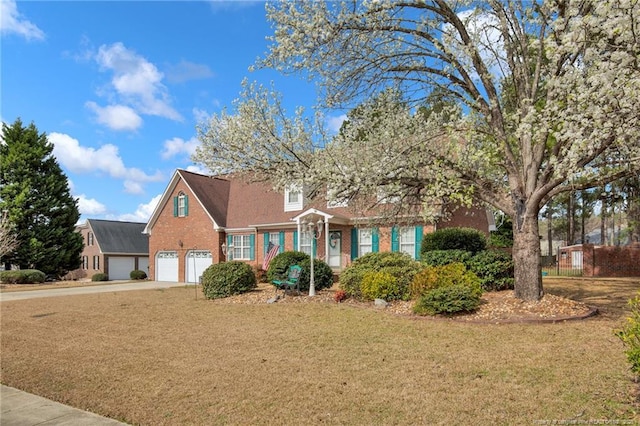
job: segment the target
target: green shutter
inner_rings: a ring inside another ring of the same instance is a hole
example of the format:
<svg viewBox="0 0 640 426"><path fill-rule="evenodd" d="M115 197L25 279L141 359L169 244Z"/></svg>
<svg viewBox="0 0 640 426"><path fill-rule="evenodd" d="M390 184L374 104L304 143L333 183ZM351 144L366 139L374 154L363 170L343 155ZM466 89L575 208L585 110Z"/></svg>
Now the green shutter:
<svg viewBox="0 0 640 426"><path fill-rule="evenodd" d="M358 255L358 232L357 228L352 228L351 231L351 260L357 259Z"/></svg>
<svg viewBox="0 0 640 426"><path fill-rule="evenodd" d="M173 216L176 217L178 216L178 197L173 197L174 210L173 211Z"/></svg>
<svg viewBox="0 0 640 426"><path fill-rule="evenodd" d="M294 251L298 251L299 250L298 245L298 233L296 229L293 233L293 249Z"/></svg>
<svg viewBox="0 0 640 426"><path fill-rule="evenodd" d="M393 226L392 228L391 237L391 251L394 252L398 252L399 250L399 245L398 230L397 226Z"/></svg>
<svg viewBox="0 0 640 426"><path fill-rule="evenodd" d="M423 235L423 226L420 225L415 227L415 259L420 259L420 254L421 246Z"/></svg>
<svg viewBox="0 0 640 426"><path fill-rule="evenodd" d="M184 195L184 215L185 217L188 216L188 196L186 195Z"/></svg>
<svg viewBox="0 0 640 426"><path fill-rule="evenodd" d="M279 249L279 253L283 253L284 252L285 240L285 233L284 231L280 231L279 234L279 245L280 245Z"/></svg>
<svg viewBox="0 0 640 426"><path fill-rule="evenodd" d="M269 234L268 232L264 232L263 237L264 241L263 242L264 255L266 256L267 252L268 252L269 238Z"/></svg>
<svg viewBox="0 0 640 426"><path fill-rule="evenodd" d="M248 260L255 260L255 234L251 234L250 236L249 234L250 246L250 259Z"/></svg>
<svg viewBox="0 0 640 426"><path fill-rule="evenodd" d="M372 231L372 251L377 253L378 251L379 253L379 229L377 228L373 228Z"/></svg>

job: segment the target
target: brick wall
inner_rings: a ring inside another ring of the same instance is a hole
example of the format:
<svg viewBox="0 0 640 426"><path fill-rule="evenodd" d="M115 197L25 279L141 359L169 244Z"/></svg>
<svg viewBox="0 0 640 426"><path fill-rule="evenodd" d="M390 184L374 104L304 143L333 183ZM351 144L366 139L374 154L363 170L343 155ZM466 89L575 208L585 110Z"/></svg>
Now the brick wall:
<svg viewBox="0 0 640 426"><path fill-rule="evenodd" d="M583 272L583 276L600 277L640 277L640 244L635 244L628 246L596 246L589 244L583 245L583 261L584 265Z"/></svg>
<svg viewBox="0 0 640 426"><path fill-rule="evenodd" d="M191 250L209 250L212 254L214 263L219 263L222 252L221 246L224 241L224 234L214 230L212 221L185 184L181 179L170 195L168 202L164 205L152 229L149 238L149 278L155 281L155 261L158 251L177 251L179 260L178 281L185 281L185 262L187 252ZM181 190L188 198L188 217L174 217L173 204L173 197L177 197Z"/></svg>

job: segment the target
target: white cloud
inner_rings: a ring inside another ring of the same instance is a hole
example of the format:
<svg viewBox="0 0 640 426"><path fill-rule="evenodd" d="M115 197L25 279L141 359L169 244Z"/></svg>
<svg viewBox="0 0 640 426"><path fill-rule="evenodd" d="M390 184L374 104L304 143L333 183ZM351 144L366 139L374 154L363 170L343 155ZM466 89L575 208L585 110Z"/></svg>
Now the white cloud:
<svg viewBox="0 0 640 426"><path fill-rule="evenodd" d="M147 222L154 210L158 204L163 194L158 194L150 200L150 202L146 204L139 204L137 210L133 213L124 214L117 217L118 220L126 221L141 222Z"/></svg>
<svg viewBox="0 0 640 426"><path fill-rule="evenodd" d="M207 65L193 63L188 61L182 60L177 64L168 66L166 72L167 81L174 83L182 83L191 80L213 78L213 73Z"/></svg>
<svg viewBox="0 0 640 426"><path fill-rule="evenodd" d="M197 138L193 137L187 141L177 137L172 138L174 139L166 140L164 143L164 148L161 154L161 157L166 160L182 153L184 153L190 156L194 153L196 149L200 144L200 142Z"/></svg>
<svg viewBox="0 0 640 426"><path fill-rule="evenodd" d="M98 122L107 126L112 130L119 131L136 131L142 124L142 118L130 107L123 105L109 105L105 107L101 107L94 102L86 102L85 106L90 109L95 113Z"/></svg>
<svg viewBox="0 0 640 426"><path fill-rule="evenodd" d="M210 175L211 173L209 169L201 166L199 165L191 165L186 168L187 171L204 175Z"/></svg>
<svg viewBox="0 0 640 426"><path fill-rule="evenodd" d="M34 24L23 18L17 9L17 5L15 0L0 0L0 29L2 34L17 34L29 40L44 40L46 34Z"/></svg>
<svg viewBox="0 0 640 426"><path fill-rule="evenodd" d="M80 145L79 141L68 135L54 132L48 135L49 141L54 144L53 153L59 163L72 172L81 174L94 173L105 173L111 177L125 181L125 188L126 192L141 193L142 183L162 181L164 177L159 171L151 176L136 168L126 168L119 154L117 146L110 144L104 145L97 149L90 147L84 147Z"/></svg>
<svg viewBox="0 0 640 426"><path fill-rule="evenodd" d="M343 115L335 116L330 116L326 118L326 122L329 129L330 130L337 133L340 129L343 123L347 120L347 115L345 114L341 114Z"/></svg>
<svg viewBox="0 0 640 426"><path fill-rule="evenodd" d="M81 215L97 215L104 214L107 210L106 206L98 201L91 198L87 198L85 194L82 194L74 196L78 198L78 207Z"/></svg>
<svg viewBox="0 0 640 426"><path fill-rule="evenodd" d="M211 116L207 111L197 108L194 107L192 110L193 115L196 122L199 123L207 122L210 120Z"/></svg>
<svg viewBox="0 0 640 426"><path fill-rule="evenodd" d="M142 114L158 116L181 122L182 117L171 105L170 99L167 88L162 83L163 75L156 66L132 50L126 48L122 43L118 42L108 46L103 44L98 50L95 59L102 69L114 72L110 83L125 104L126 103Z"/></svg>

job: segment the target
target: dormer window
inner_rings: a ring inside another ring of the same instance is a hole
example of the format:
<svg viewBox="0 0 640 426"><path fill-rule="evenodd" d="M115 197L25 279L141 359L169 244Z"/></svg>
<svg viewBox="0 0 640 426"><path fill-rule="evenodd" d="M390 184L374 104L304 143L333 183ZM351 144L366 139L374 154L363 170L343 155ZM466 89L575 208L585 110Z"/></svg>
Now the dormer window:
<svg viewBox="0 0 640 426"><path fill-rule="evenodd" d="M284 211L298 211L303 209L303 193L302 189L300 185L290 184L285 188L284 207Z"/></svg>

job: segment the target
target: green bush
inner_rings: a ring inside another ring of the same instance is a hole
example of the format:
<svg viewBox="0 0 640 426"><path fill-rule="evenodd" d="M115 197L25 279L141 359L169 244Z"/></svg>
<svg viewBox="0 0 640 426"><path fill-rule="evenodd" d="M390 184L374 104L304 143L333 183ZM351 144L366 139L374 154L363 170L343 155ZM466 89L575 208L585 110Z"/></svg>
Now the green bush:
<svg viewBox="0 0 640 426"><path fill-rule="evenodd" d="M476 282L476 285L467 285L459 284L448 286L440 287L430 291L419 297L413 308L414 313L420 315L430 315L443 314L448 315L466 312L472 312L480 305L482 292L480 286Z"/></svg>
<svg viewBox="0 0 640 426"><path fill-rule="evenodd" d="M484 291L498 291L512 289L514 288L514 263L512 257L509 253L498 250L486 250L478 253L465 262L468 269L476 274L480 280L480 284Z"/></svg>
<svg viewBox="0 0 640 426"><path fill-rule="evenodd" d="M42 272L38 270L29 269L25 270L18 270L0 271L0 282L10 284L23 284L42 283L46 280L46 275Z"/></svg>
<svg viewBox="0 0 640 426"><path fill-rule="evenodd" d="M211 299L221 298L246 292L257 287L256 277L252 266L246 263L238 261L230 261L211 265L202 273L202 280L203 292L206 298Z"/></svg>
<svg viewBox="0 0 640 426"><path fill-rule="evenodd" d="M422 268L421 264L413 259L406 253L394 252L383 252L379 253L369 253L357 259L340 274L340 288L350 297L362 299L363 295L361 289L362 282L365 274L369 272L387 272L395 278L398 291L392 293L399 299L407 299L409 295L409 287L414 277Z"/></svg>
<svg viewBox="0 0 640 426"><path fill-rule="evenodd" d="M434 250L421 253L421 259L423 263L429 266L441 266L456 262L462 263L466 265L473 255L471 252L463 250Z"/></svg>
<svg viewBox="0 0 640 426"><path fill-rule="evenodd" d="M627 360L631 366L632 372L638 376L640 376L640 296L636 296L635 298L630 300L629 304L631 312L631 316L627 318L627 324L620 330L616 331L616 335L621 339L626 348L625 353Z"/></svg>
<svg viewBox="0 0 640 426"><path fill-rule="evenodd" d="M429 251L438 250L462 250L471 252L475 254L480 251L485 250L487 242L486 235L477 229L469 228L443 228L432 233L426 234L423 238L421 249L421 255Z"/></svg>
<svg viewBox="0 0 640 426"><path fill-rule="evenodd" d="M401 294L395 277L389 273L383 270L378 272L368 272L364 274L361 286L361 292L364 299L373 300L379 298L387 301L392 300L397 300L402 298L403 294Z"/></svg>
<svg viewBox="0 0 640 426"><path fill-rule="evenodd" d="M300 291L308 291L310 286L310 256L303 252L297 251L288 251L276 255L271 261L266 275L269 283L275 280L282 280L286 279L289 271L289 267L293 265L300 265L302 269L299 279ZM318 259L314 259L314 286L317 291L326 288L330 288L333 284L333 272L330 266L325 262Z"/></svg>
<svg viewBox="0 0 640 426"><path fill-rule="evenodd" d="M140 270L134 270L130 272L130 278L133 280L143 280L147 278L147 274L144 271Z"/></svg>
<svg viewBox="0 0 640 426"><path fill-rule="evenodd" d="M109 279L107 274L103 273L97 273L92 276L91 281L97 282L100 281L108 281Z"/></svg>
<svg viewBox="0 0 640 426"><path fill-rule="evenodd" d="M480 279L472 272L467 270L465 266L461 263L450 263L450 264L439 266L427 267L415 275L410 287L410 294L412 299L416 299L436 289L459 285L473 287L480 285Z"/></svg>

